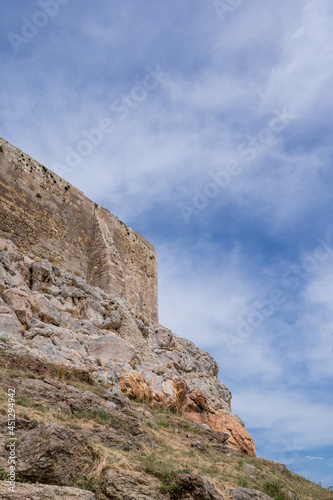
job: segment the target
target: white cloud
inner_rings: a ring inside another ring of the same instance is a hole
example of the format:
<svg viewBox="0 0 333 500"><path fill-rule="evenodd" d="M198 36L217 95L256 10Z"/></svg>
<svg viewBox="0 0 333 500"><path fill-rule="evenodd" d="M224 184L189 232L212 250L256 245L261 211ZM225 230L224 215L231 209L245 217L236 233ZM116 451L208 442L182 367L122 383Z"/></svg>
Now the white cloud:
<svg viewBox="0 0 333 500"><path fill-rule="evenodd" d="M329 404L320 403L300 394L299 392L285 388L266 388L255 390L247 390L239 391L233 403L234 410L244 418L247 428L270 431L264 435L269 439L270 443L276 447L285 440L290 441L295 440L299 449L308 449L329 446L333 446L333 438L331 430L331 424L333 417L333 407Z"/></svg>

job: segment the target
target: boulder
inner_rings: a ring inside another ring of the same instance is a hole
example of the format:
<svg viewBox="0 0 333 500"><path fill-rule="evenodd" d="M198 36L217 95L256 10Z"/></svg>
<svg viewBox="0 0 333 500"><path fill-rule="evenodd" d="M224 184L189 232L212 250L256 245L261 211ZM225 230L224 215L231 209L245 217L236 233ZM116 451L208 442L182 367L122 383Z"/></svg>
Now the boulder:
<svg viewBox="0 0 333 500"><path fill-rule="evenodd" d="M228 495L227 499L230 500L275 500L263 493L257 490L253 490L245 488L237 488L235 489L229 489L228 491Z"/></svg>
<svg viewBox="0 0 333 500"><path fill-rule="evenodd" d="M60 313L57 310L47 298L36 292L34 292L30 295L29 299L33 316L36 317L45 323L49 323L54 325L59 326L61 317Z"/></svg>
<svg viewBox="0 0 333 500"><path fill-rule="evenodd" d="M117 330L121 327L122 319L120 313L117 311L113 311L110 316L106 318L102 327L103 329L112 330Z"/></svg>
<svg viewBox="0 0 333 500"><path fill-rule="evenodd" d="M86 473L91 469L93 462L93 453L87 441L84 437L70 429L58 425L48 424L36 425L38 426L23 435L17 447L17 454L20 458L17 468L17 474L18 478L25 481L38 482L46 484L65 485L70 486L75 485L84 479Z"/></svg>
<svg viewBox="0 0 333 500"><path fill-rule="evenodd" d="M171 349L175 348L176 345L174 336L170 330L160 325L155 329L155 338L157 343L160 348L165 349Z"/></svg>
<svg viewBox="0 0 333 500"><path fill-rule="evenodd" d="M104 474L101 484L101 492L108 498L116 500L168 500L170 499L169 495L162 494L154 479L151 480L145 476L135 473L121 471L113 469L108 469Z"/></svg>
<svg viewBox="0 0 333 500"><path fill-rule="evenodd" d="M181 500L225 500L224 496L223 496L218 492L213 484L204 477L194 474L184 474L178 477L178 482L179 486L178 497Z"/></svg>
<svg viewBox="0 0 333 500"><path fill-rule="evenodd" d="M41 262L35 262L32 267L31 280L31 289L34 291L47 291L54 283L54 277L53 268L52 264L48 261Z"/></svg>
<svg viewBox="0 0 333 500"><path fill-rule="evenodd" d="M3 339L8 339L8 338L17 340L21 338L22 326L18 320L14 312L8 307L0 305L0 337Z"/></svg>
<svg viewBox="0 0 333 500"><path fill-rule="evenodd" d="M61 499L66 500L95 500L95 495L91 492L76 488L59 486L55 486L40 484L16 483L14 492L8 491L8 483L4 481L0 481L0 498L3 500L57 500Z"/></svg>
<svg viewBox="0 0 333 500"><path fill-rule="evenodd" d="M4 293L3 291L2 297L5 302L15 313L17 317L22 324L29 325L31 321L32 317L29 298L29 292L17 288L7 289Z"/></svg>
<svg viewBox="0 0 333 500"><path fill-rule="evenodd" d="M147 383L144 377L140 374L133 370L132 372L122 376L119 382L119 387L123 393L132 399L136 399L140 401L145 401L149 402L154 400L153 392Z"/></svg>

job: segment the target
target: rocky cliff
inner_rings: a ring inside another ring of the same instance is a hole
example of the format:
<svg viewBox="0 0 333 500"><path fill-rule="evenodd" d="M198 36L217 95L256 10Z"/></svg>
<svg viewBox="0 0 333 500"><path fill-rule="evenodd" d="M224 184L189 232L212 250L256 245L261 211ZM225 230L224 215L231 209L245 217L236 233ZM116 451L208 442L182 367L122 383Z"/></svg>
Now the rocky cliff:
<svg viewBox="0 0 333 500"><path fill-rule="evenodd" d="M10 240L0 239L0 317L1 345L19 354L24 354L89 372L93 379L108 386L117 396L125 395L130 398L169 408L217 431L229 433L228 443L232 449L255 455L255 446L242 421L231 412L231 394L218 378L218 366L214 359L206 352L199 349L190 341L173 335L171 331L154 321L144 321L136 315L134 310L119 294L109 294L101 289L92 287L84 279L65 271L46 260L35 260L19 252Z"/></svg>
<svg viewBox="0 0 333 500"><path fill-rule="evenodd" d="M169 407L188 415L192 420L206 424L215 429L230 432L229 442L233 448L255 455L254 444L239 418L232 414L230 405L231 393L217 378L218 366L211 356L197 348L190 341L177 337L157 322L157 259L152 245L105 210L89 200L78 190L1 138L0 161L0 232L9 239L1 241L2 256L0 282L3 292L0 300L2 335L11 342L16 341L18 349L56 363L66 363L91 372L94 378L110 385L130 397Z"/></svg>
<svg viewBox="0 0 333 500"><path fill-rule="evenodd" d="M134 309L118 294L109 294L46 260L33 259L21 253L10 240L0 239L0 498L6 500L106 500L110 499L123 500L230 500L333 499L332 494L289 472L284 466L256 458L254 442L239 418L232 413L230 405L231 393L217 378L218 366L209 354L200 350L190 341L173 335L171 331L153 321L145 322L136 316ZM8 394L15 398L14 442L8 424ZM9 452L15 442L15 488L10 490Z"/></svg>

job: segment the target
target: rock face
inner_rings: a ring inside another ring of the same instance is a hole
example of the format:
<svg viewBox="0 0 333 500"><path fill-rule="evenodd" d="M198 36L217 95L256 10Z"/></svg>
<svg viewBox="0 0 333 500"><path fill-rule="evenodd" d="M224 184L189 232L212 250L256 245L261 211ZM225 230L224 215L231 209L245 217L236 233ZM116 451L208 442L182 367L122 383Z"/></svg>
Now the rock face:
<svg viewBox="0 0 333 500"><path fill-rule="evenodd" d="M117 470L108 469L104 475L101 486L101 490L105 497L110 499L143 500L167 500L171 497L162 494L154 483L152 485L151 481L142 475L136 473L126 472L121 472Z"/></svg>
<svg viewBox="0 0 333 500"><path fill-rule="evenodd" d="M83 473L87 473L93 462L93 455L86 438L71 430L57 425L45 424L47 425L38 425L29 432L27 432L21 440L17 448L17 452L20 459L17 472L22 480L33 482L40 482L58 485L58 484L75 485L79 476Z"/></svg>
<svg viewBox="0 0 333 500"><path fill-rule="evenodd" d="M157 262L156 253L152 245L140 235L133 231L102 207L96 205L79 190L4 140L0 138L0 236L6 236L15 243L21 251L39 258L51 258L58 264L87 279L90 284L98 286L109 293L119 293L140 314L149 319L158 320Z"/></svg>
<svg viewBox="0 0 333 500"><path fill-rule="evenodd" d="M245 488L236 488L234 489L229 489L228 492L228 499L233 500L273 500L272 498L265 494L257 490L252 490Z"/></svg>
<svg viewBox="0 0 333 500"><path fill-rule="evenodd" d="M199 423L209 425L209 427L217 431L225 432L229 432L230 436L229 441L233 449L241 451L251 456L255 456L255 447L252 438L241 423L232 416L227 414L221 415L217 412L204 411L206 412L196 413L187 412L187 415L193 420Z"/></svg>
<svg viewBox="0 0 333 500"><path fill-rule="evenodd" d="M183 500L225 500L223 496L218 493L213 484L209 482L206 478L199 476L195 474L185 474L179 477L179 498Z"/></svg>
<svg viewBox="0 0 333 500"><path fill-rule="evenodd" d="M117 219L106 210L87 199L80 191L4 140L0 138L0 239L0 274L0 324L2 339L12 349L56 363L66 364L91 372L94 378L132 398L166 406L220 432L230 433L229 445L234 449L255 455L254 443L239 419L231 412L229 391L217 378L218 366L209 354L200 350L190 341L173 335L171 331L158 323L157 296L157 258L152 245Z"/></svg>
<svg viewBox="0 0 333 500"><path fill-rule="evenodd" d="M89 491L85 491L75 488L59 486L54 486L35 484L24 484L16 483L15 492L8 491L8 486L4 483L0 482L0 498L3 500L57 500L61 499L68 500L95 500L95 495Z"/></svg>
<svg viewBox="0 0 333 500"><path fill-rule="evenodd" d="M217 379L218 367L214 359L206 352L199 349L190 341L173 335L171 331L154 321L144 322L136 316L135 310L119 294L110 294L99 288L94 288L82 278L62 270L48 261L37 261L20 253L11 241L0 239L0 307L1 343L12 351L71 367L90 373L92 378L108 386L114 395L126 395L130 398L146 401L153 405L162 405L187 416L194 421L206 425L215 431L228 433L228 447L255 456L255 448L252 438L245 429L240 419L232 413L230 405L231 395L228 389ZM84 402L86 406L93 407L91 399Z"/></svg>

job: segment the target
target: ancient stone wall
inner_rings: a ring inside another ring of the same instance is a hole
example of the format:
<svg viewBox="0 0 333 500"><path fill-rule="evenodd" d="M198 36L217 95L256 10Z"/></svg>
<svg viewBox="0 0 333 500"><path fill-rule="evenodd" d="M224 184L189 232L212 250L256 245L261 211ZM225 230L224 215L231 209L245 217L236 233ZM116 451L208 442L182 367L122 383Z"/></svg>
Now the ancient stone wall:
<svg viewBox="0 0 333 500"><path fill-rule="evenodd" d="M158 282L156 253L152 245L140 235L133 231L110 213L90 200L80 191L60 177L4 140L0 138L0 235L9 238L23 251L36 257L47 258L61 267L67 269L85 278L94 286L98 286L109 293L117 293L124 297L137 313L148 319L158 320Z"/></svg>

